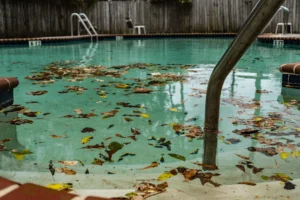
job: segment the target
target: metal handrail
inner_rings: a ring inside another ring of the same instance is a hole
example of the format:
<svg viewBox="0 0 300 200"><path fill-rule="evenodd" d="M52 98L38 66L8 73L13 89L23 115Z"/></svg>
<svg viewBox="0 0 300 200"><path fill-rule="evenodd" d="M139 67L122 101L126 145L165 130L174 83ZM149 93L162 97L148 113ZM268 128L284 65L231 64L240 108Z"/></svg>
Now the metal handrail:
<svg viewBox="0 0 300 200"><path fill-rule="evenodd" d="M205 109L204 140L204 148L203 163L211 165L212 164L216 164L217 144L217 138L219 131L218 126L219 122L220 102L221 93L224 82L226 78L240 59L262 31L276 13L285 0L260 0L256 5L249 17L242 28L225 53L213 71L208 84L207 92Z"/></svg>
<svg viewBox="0 0 300 200"><path fill-rule="evenodd" d="M92 38L93 36L93 35L90 31L85 22L85 20L88 24L88 25L92 30L96 36L98 35L91 23L87 16L85 14L81 13L80 14L76 13L72 13L70 18L71 26L71 36L73 36L73 17L75 17L76 16L78 20L78 25L77 29L78 33L78 36L80 36L80 22L84 27L85 29ZM84 19L82 17L83 15Z"/></svg>
<svg viewBox="0 0 300 200"><path fill-rule="evenodd" d="M286 28L289 18L289 14L290 12L288 8L284 6L280 6L280 7L270 21L266 26L262 32L263 34L267 28L278 13L282 10L283 10L283 22L284 24L283 33L285 33Z"/></svg>
<svg viewBox="0 0 300 200"><path fill-rule="evenodd" d="M94 28L94 27L86 15L87 14L82 13L78 14L83 17L83 20L87 22L89 26L95 35L99 35L98 34Z"/></svg>

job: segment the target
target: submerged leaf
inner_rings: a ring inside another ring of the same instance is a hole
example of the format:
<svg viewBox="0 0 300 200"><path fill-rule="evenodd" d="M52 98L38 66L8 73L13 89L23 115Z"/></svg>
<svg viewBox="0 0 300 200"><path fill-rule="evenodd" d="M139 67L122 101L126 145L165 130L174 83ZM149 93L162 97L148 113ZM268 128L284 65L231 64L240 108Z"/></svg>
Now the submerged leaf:
<svg viewBox="0 0 300 200"><path fill-rule="evenodd" d="M88 127L85 128L80 131L83 133L91 132L95 132L96 130L92 128Z"/></svg>
<svg viewBox="0 0 300 200"><path fill-rule="evenodd" d="M237 169L238 168L244 172L246 171L244 166L242 165L236 165Z"/></svg>
<svg viewBox="0 0 300 200"><path fill-rule="evenodd" d="M172 157L180 160L185 161L186 159L184 156L176 154L171 153L167 154Z"/></svg>
<svg viewBox="0 0 300 200"><path fill-rule="evenodd" d="M253 182L238 182L238 184L243 184L247 185L254 186L257 184Z"/></svg>
<svg viewBox="0 0 300 200"><path fill-rule="evenodd" d="M71 169L65 168L56 168L56 171L60 173L65 173L67 175L75 175L76 173L77 172Z"/></svg>
<svg viewBox="0 0 300 200"><path fill-rule="evenodd" d="M245 160L250 160L250 158L248 157L237 154L234 154L237 156Z"/></svg>
<svg viewBox="0 0 300 200"><path fill-rule="evenodd" d="M24 155L33 154L32 152L27 149L25 149L21 151L12 150L11 152L15 157L17 160L21 160L26 156Z"/></svg>
<svg viewBox="0 0 300 200"><path fill-rule="evenodd" d="M178 112L178 109L176 108L169 108L170 111L174 112Z"/></svg>
<svg viewBox="0 0 300 200"><path fill-rule="evenodd" d="M140 169L141 170L143 170L157 167L159 166L159 163L157 162L152 162L151 165L145 167Z"/></svg>
<svg viewBox="0 0 300 200"><path fill-rule="evenodd" d="M158 179L156 180L161 181L162 181L170 178L174 176L175 175L169 172L166 172L162 174L158 177Z"/></svg>
<svg viewBox="0 0 300 200"><path fill-rule="evenodd" d="M131 131L133 135L140 135L141 133L137 130L139 129L131 128Z"/></svg>

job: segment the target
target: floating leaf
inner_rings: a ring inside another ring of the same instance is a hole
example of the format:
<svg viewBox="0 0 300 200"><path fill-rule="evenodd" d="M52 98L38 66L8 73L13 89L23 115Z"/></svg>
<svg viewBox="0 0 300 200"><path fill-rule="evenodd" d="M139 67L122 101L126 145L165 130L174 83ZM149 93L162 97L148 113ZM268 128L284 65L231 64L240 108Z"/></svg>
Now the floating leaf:
<svg viewBox="0 0 300 200"><path fill-rule="evenodd" d="M123 145L117 142L113 142L109 144L108 147L109 149L113 151L117 151L123 148Z"/></svg>
<svg viewBox="0 0 300 200"><path fill-rule="evenodd" d="M133 135L140 135L141 133L137 130L139 129L131 128L131 131Z"/></svg>
<svg viewBox="0 0 300 200"><path fill-rule="evenodd" d="M31 124L34 122L32 120L24 119L15 118L11 120L10 123L10 124L15 125Z"/></svg>
<svg viewBox="0 0 300 200"><path fill-rule="evenodd" d="M282 152L278 155L281 157L279 158L286 159L291 156L291 153L286 152Z"/></svg>
<svg viewBox="0 0 300 200"><path fill-rule="evenodd" d="M244 173L245 171L245 167L242 165L236 165L236 167L243 171Z"/></svg>
<svg viewBox="0 0 300 200"><path fill-rule="evenodd" d="M124 120L128 122L134 121L130 118L126 118L125 116Z"/></svg>
<svg viewBox="0 0 300 200"><path fill-rule="evenodd" d="M78 161L57 161L60 163L67 166L73 166L78 164Z"/></svg>
<svg viewBox="0 0 300 200"><path fill-rule="evenodd" d="M151 89L145 88L134 88L134 93L141 93L139 94L146 93L150 93L153 91Z"/></svg>
<svg viewBox="0 0 300 200"><path fill-rule="evenodd" d="M241 158L246 160L250 160L250 158L248 157L237 154L234 154L237 156Z"/></svg>
<svg viewBox="0 0 300 200"><path fill-rule="evenodd" d="M129 88L129 85L120 83L118 84L116 84L115 87L118 88L125 89Z"/></svg>
<svg viewBox="0 0 300 200"><path fill-rule="evenodd" d="M178 112L178 109L176 108L169 108L170 111L174 112Z"/></svg>
<svg viewBox="0 0 300 200"><path fill-rule="evenodd" d="M151 118L149 117L151 116L145 113L143 113L142 112L141 117L147 118Z"/></svg>
<svg viewBox="0 0 300 200"><path fill-rule="evenodd" d="M80 131L83 133L91 132L95 132L96 130L92 128L88 127L85 128Z"/></svg>
<svg viewBox="0 0 300 200"><path fill-rule="evenodd" d="M56 168L56 171L59 173L65 173L67 175L75 175L76 173L77 172L71 169L65 168Z"/></svg>
<svg viewBox="0 0 300 200"><path fill-rule="evenodd" d="M29 95L38 96L43 95L49 92L47 91L41 90L39 91L35 91L27 93Z"/></svg>
<svg viewBox="0 0 300 200"><path fill-rule="evenodd" d="M157 167L159 166L159 163L157 162L152 162L151 165L145 167L140 169L141 170L143 170Z"/></svg>
<svg viewBox="0 0 300 200"><path fill-rule="evenodd" d="M94 162L93 160L92 164L97 165L98 165L102 166L104 162L105 161L99 160L101 159L94 158Z"/></svg>
<svg viewBox="0 0 300 200"><path fill-rule="evenodd" d="M158 181L162 181L170 178L174 176L173 174L169 172L166 172L162 174L158 177Z"/></svg>
<svg viewBox="0 0 300 200"><path fill-rule="evenodd" d="M180 160L185 161L186 159L184 156L176 154L171 153L167 154L172 157Z"/></svg>
<svg viewBox="0 0 300 200"><path fill-rule="evenodd" d="M27 149L25 149L21 151L17 151L13 150L10 152L14 155L17 160L21 160L26 156L24 155L33 154L32 152Z"/></svg>
<svg viewBox="0 0 300 200"><path fill-rule="evenodd" d="M78 115L82 113L82 109L80 108L76 109L74 109L74 113L75 111Z"/></svg>
<svg viewBox="0 0 300 200"><path fill-rule="evenodd" d="M137 140L136 137L137 136L130 136L126 137L129 138L135 141Z"/></svg>
<svg viewBox="0 0 300 200"><path fill-rule="evenodd" d="M122 135L117 133L115 136L118 137L123 138L127 138L123 136Z"/></svg>
<svg viewBox="0 0 300 200"><path fill-rule="evenodd" d="M54 184L50 184L45 187L47 188L59 191L66 190L70 190L73 186L73 184L71 183L58 183Z"/></svg>
<svg viewBox="0 0 300 200"><path fill-rule="evenodd" d="M40 112L25 112L22 114L28 117L37 117L38 114L40 114Z"/></svg>
<svg viewBox="0 0 300 200"><path fill-rule="evenodd" d="M93 145L89 145L81 148L84 149L101 149L105 148L104 144L102 142L99 146L99 144Z"/></svg>
<svg viewBox="0 0 300 200"><path fill-rule="evenodd" d="M255 175L256 174L263 171L264 168L259 168L253 167L252 171Z"/></svg>
<svg viewBox="0 0 300 200"><path fill-rule="evenodd" d="M194 153L194 155L197 154L198 154L199 149L198 148L189 154L193 155Z"/></svg>
<svg viewBox="0 0 300 200"><path fill-rule="evenodd" d="M93 136L88 136L84 138L81 140L81 143L84 144L88 142L93 139Z"/></svg>

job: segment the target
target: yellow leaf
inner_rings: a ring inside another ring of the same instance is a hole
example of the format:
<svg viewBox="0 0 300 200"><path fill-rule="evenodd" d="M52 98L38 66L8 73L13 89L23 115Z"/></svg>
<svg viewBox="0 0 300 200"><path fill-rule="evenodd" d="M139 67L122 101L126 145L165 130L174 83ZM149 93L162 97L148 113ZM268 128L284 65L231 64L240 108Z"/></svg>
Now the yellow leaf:
<svg viewBox="0 0 300 200"><path fill-rule="evenodd" d="M300 151L294 151L296 152L292 152L291 155L294 157L300 157Z"/></svg>
<svg viewBox="0 0 300 200"><path fill-rule="evenodd" d="M162 174L158 177L158 181L162 181L170 178L174 176L173 174L169 172L166 172Z"/></svg>
<svg viewBox="0 0 300 200"><path fill-rule="evenodd" d="M280 154L280 158L285 159L287 159L290 155L291 157L291 153L285 152L281 152Z"/></svg>
<svg viewBox="0 0 300 200"><path fill-rule="evenodd" d="M174 112L178 112L178 109L176 108L169 108L169 110Z"/></svg>
<svg viewBox="0 0 300 200"><path fill-rule="evenodd" d="M142 112L141 117L147 118L151 118L149 117L151 116L145 113L143 113Z"/></svg>
<svg viewBox="0 0 300 200"><path fill-rule="evenodd" d="M93 136L88 136L84 138L81 140L81 143L84 144L88 142L93 139Z"/></svg>
<svg viewBox="0 0 300 200"><path fill-rule="evenodd" d="M59 191L63 190L70 189L73 187L73 184L69 183L58 183L54 184L50 184L45 187L47 188Z"/></svg>
<svg viewBox="0 0 300 200"><path fill-rule="evenodd" d="M129 85L120 83L121 84L116 84L115 87L118 88L125 89L129 87Z"/></svg>
<svg viewBox="0 0 300 200"><path fill-rule="evenodd" d="M263 118L261 117L255 117L254 120L255 121L257 122L262 121Z"/></svg>
<svg viewBox="0 0 300 200"><path fill-rule="evenodd" d="M219 138L223 143L228 144L232 144L230 142L226 140L224 136L219 136Z"/></svg>
<svg viewBox="0 0 300 200"><path fill-rule="evenodd" d="M24 155L31 154L33 153L26 149L23 150L19 152L18 151L14 151L10 152L14 155L17 160L21 160L26 156Z"/></svg>
<svg viewBox="0 0 300 200"><path fill-rule="evenodd" d="M103 94L98 95L102 98L106 98L108 97L104 94Z"/></svg>

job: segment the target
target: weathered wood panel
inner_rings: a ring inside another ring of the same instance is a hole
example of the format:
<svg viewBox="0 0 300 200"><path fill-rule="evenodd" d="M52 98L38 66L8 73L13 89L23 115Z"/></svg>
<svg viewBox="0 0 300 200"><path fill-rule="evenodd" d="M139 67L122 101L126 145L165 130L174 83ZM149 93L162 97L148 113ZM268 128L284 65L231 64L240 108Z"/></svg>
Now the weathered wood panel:
<svg viewBox="0 0 300 200"><path fill-rule="evenodd" d="M172 2L156 3L152 3L148 0L140 0L132 1L128 0L110 1L99 1L89 8L56 4L50 0L41 2L37 0L0 0L0 38L26 37L49 36L57 36L70 35L70 15L74 12L85 12L97 28L99 33L108 34L108 33L115 34L130 33L125 23L125 17L130 16L136 24L145 24L148 33L170 33L209 32L218 32L220 33L237 32L241 27L251 12L258 0L196 0L191 4L180 4ZM300 33L300 6L300 2L296 0L286 0L285 4L290 10L290 21L293 25L294 33ZM282 21L282 13L279 13L270 24L267 28L265 32L274 32L277 23ZM74 21L75 33L77 24Z"/></svg>

